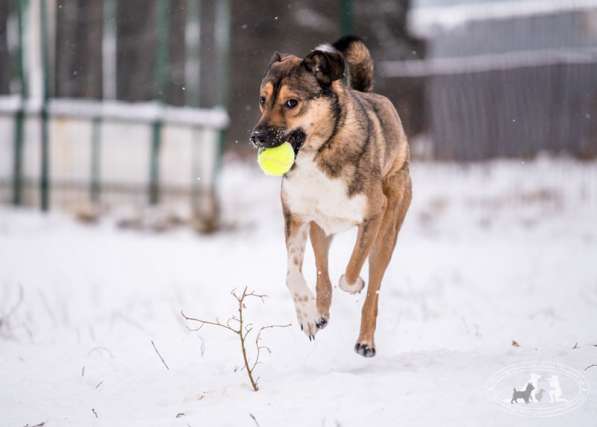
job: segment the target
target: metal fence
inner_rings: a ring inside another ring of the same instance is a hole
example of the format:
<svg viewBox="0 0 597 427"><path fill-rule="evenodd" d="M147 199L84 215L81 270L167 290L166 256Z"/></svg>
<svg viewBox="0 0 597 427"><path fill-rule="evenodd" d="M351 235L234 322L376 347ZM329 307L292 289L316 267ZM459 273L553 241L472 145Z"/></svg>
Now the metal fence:
<svg viewBox="0 0 597 427"><path fill-rule="evenodd" d="M427 127L432 143L433 157L437 159L470 161L501 157L531 157L543 152L558 154L563 153L582 158L597 157L597 51L586 51L582 53L533 53L439 60L389 66L386 71L403 79L425 79L425 110L428 115Z"/></svg>
<svg viewBox="0 0 597 427"><path fill-rule="evenodd" d="M107 200L111 194L127 195L140 203L140 194L145 194L145 203L156 204L173 195L190 196L195 217L204 222L215 223L217 212L215 178L221 154L222 133L228 123L226 108L229 31L229 1L219 1L202 8L200 0L157 0L150 2L154 7L151 22L141 22L143 33L152 35L152 50L141 41L134 46L131 30L127 33L120 29L121 11L131 4L124 0L106 0L94 3L100 14L95 30L102 40L80 41L85 46L95 45L99 51L81 53L70 62L60 48L68 38L64 27L57 31L61 8L67 3L54 0L12 1L4 17L8 54L2 53L3 69L10 69L9 88L11 93L0 97L0 169L0 200L18 205L39 205L44 211L64 200L87 199L94 203ZM136 98L120 88L126 80L135 82L135 67L122 58L124 49L150 59L152 82L149 94ZM57 76L65 70L72 74L73 61L81 60L80 67L85 70L85 58L100 56L94 64L87 64L87 78L70 85L61 84ZM172 28L172 6L185 5L184 11L174 15L182 19L182 28ZM172 39L177 33L184 46L183 54L173 54ZM167 94L176 83L180 92L188 92L188 96L175 96L174 107ZM176 81L171 71L182 68L185 75ZM200 81L200 72L216 77L207 83ZM202 99L201 84L207 88L208 100ZM83 86L91 81L92 90L86 90ZM93 71L99 63L102 72ZM202 47L210 54L200 54ZM176 60L179 68L171 66Z"/></svg>
<svg viewBox="0 0 597 427"><path fill-rule="evenodd" d="M566 154L582 158L597 157L597 28L593 20L597 13L597 3L590 1L578 2L525 3L521 2L501 3L491 7L483 5L422 11L423 20L416 21L428 43L428 56L426 60L381 63L382 75L388 79L387 86L393 88L398 107L406 110L406 121L415 131L428 133L431 150L424 151L437 159L469 161L501 157L531 157L541 152Z"/></svg>

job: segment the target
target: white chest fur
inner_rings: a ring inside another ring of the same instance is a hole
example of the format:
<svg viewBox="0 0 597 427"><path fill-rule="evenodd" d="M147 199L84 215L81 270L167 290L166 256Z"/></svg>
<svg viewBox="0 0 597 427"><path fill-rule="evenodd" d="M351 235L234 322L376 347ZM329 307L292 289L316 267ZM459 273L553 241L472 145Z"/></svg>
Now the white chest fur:
<svg viewBox="0 0 597 427"><path fill-rule="evenodd" d="M282 190L288 207L292 213L301 217L306 221L314 221L329 235L345 230L362 222L366 212L366 197L360 193L352 197L348 196L346 183L340 178L329 178L316 164L313 160L313 154L307 153L299 153L296 160L296 166L282 181Z"/></svg>

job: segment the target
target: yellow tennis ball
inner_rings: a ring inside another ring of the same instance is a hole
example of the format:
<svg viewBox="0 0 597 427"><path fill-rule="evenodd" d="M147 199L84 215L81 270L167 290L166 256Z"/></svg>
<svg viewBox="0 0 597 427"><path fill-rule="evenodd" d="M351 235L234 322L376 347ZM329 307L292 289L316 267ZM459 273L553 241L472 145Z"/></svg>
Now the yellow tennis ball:
<svg viewBox="0 0 597 427"><path fill-rule="evenodd" d="M272 176L281 176L288 172L294 163L295 157L294 149L290 143L286 142L273 148L266 148L259 151L257 159L259 165L265 174Z"/></svg>

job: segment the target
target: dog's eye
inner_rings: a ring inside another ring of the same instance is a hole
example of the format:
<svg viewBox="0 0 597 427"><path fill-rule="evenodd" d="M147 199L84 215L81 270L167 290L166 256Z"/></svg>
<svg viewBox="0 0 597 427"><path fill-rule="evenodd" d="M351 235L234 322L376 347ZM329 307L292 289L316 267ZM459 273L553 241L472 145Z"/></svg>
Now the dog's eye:
<svg viewBox="0 0 597 427"><path fill-rule="evenodd" d="M288 99L285 104L286 108L291 109L295 108L298 104L298 101L295 99Z"/></svg>
<svg viewBox="0 0 597 427"><path fill-rule="evenodd" d="M262 107L265 103L266 99L264 96L260 96L259 99L259 103Z"/></svg>

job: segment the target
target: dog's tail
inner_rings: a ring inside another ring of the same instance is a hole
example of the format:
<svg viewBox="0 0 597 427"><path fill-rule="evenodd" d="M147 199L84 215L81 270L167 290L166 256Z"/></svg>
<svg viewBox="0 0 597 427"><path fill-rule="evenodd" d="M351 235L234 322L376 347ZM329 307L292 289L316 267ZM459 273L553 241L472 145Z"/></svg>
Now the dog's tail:
<svg viewBox="0 0 597 427"><path fill-rule="evenodd" d="M367 92L371 91L373 87L373 61L369 51L364 42L358 37L349 35L341 38L331 45L342 53L348 66L349 79L350 85L353 89L360 91Z"/></svg>

